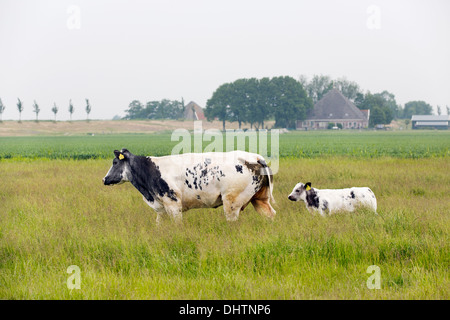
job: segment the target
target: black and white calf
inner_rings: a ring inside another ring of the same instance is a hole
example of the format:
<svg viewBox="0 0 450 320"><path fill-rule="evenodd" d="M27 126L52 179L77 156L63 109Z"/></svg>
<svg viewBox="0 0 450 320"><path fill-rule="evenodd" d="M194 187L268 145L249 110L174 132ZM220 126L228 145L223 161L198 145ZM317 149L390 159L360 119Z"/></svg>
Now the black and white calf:
<svg viewBox="0 0 450 320"><path fill-rule="evenodd" d="M257 212L273 219L276 213L268 201L272 200L273 176L263 157L257 154L240 151L236 151L224 153L192 153L159 157L142 156L134 155L126 149L114 151L115 157L111 168L103 179L104 185L110 185L129 182L142 194L145 202L157 212L157 223L159 222L162 214L167 213L177 221L181 220L182 212L194 208L216 208L223 205L226 219L230 221L237 220L240 212L251 202Z"/></svg>
<svg viewBox="0 0 450 320"><path fill-rule="evenodd" d="M323 189L311 188L311 182L304 184L300 182L294 188L292 192L288 197L289 200L294 201L304 200L307 208L310 212L318 211L320 215L324 216L327 211L329 215L337 211L345 211L352 212L359 206L367 207L373 210L376 215L377 205L376 197L370 188L366 187L356 187L341 189Z"/></svg>

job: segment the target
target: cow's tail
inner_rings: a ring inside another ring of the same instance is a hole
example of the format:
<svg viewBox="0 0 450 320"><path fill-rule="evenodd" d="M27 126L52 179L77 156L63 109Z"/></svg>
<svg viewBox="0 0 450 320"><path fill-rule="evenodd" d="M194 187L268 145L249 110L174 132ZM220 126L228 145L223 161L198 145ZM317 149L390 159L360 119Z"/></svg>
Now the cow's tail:
<svg viewBox="0 0 450 320"><path fill-rule="evenodd" d="M246 160L242 158L238 158L239 161L245 165L249 167L253 167L254 168L257 163L260 167L258 173L259 174L267 177L269 192L269 199L275 204L275 200L273 196L273 176L272 172L270 168L266 163L263 157L257 159L256 163L251 163Z"/></svg>
<svg viewBox="0 0 450 320"><path fill-rule="evenodd" d="M258 159L257 162L262 166L261 171L263 171L263 175L267 176L269 191L270 201L274 203L275 203L275 200L273 196L273 176L272 172L270 168L266 163L264 159Z"/></svg>

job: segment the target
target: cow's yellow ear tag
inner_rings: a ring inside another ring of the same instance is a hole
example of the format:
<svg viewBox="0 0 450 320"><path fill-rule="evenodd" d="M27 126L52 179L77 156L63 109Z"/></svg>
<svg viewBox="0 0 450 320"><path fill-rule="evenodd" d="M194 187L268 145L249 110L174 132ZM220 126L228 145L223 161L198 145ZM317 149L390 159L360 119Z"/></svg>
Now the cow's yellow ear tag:
<svg viewBox="0 0 450 320"><path fill-rule="evenodd" d="M306 191L312 190L311 189L311 188L308 184L306 187Z"/></svg>
<svg viewBox="0 0 450 320"><path fill-rule="evenodd" d="M120 160L123 160L124 159L124 155L122 154L120 154L119 157Z"/></svg>

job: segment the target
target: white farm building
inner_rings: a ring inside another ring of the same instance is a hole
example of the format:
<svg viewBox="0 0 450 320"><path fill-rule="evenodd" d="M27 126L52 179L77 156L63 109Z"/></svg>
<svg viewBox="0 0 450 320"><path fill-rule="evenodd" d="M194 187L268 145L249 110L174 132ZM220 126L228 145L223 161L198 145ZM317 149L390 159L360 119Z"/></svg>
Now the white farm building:
<svg viewBox="0 0 450 320"><path fill-rule="evenodd" d="M445 129L443 130L449 129L450 115L413 115L411 119L412 127L412 129Z"/></svg>

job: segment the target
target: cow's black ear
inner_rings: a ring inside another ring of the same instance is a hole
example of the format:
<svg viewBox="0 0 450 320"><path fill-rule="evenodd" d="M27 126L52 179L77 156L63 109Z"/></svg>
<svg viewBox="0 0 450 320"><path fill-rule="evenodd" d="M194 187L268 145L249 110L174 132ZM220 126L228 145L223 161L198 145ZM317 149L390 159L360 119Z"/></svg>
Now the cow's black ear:
<svg viewBox="0 0 450 320"><path fill-rule="evenodd" d="M122 153L126 154L130 154L129 150L125 148L123 148L122 151Z"/></svg>
<svg viewBox="0 0 450 320"><path fill-rule="evenodd" d="M308 182L305 184L305 188L307 191L311 189L311 182Z"/></svg>
<svg viewBox="0 0 450 320"><path fill-rule="evenodd" d="M117 159L118 158L120 160L124 160L126 158L123 152L124 151L121 151L115 150L114 153Z"/></svg>

